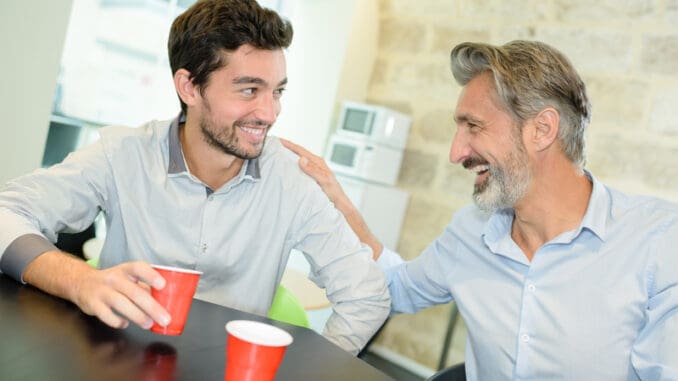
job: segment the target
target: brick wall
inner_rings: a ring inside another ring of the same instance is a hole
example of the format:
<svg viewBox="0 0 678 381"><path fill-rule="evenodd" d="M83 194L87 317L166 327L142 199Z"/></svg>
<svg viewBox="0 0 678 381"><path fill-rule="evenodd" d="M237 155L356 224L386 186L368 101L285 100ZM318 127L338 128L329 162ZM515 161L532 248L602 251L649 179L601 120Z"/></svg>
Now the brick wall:
<svg viewBox="0 0 678 381"><path fill-rule="evenodd" d="M449 145L454 131L452 116L459 90L449 71L449 52L455 44L464 41L503 43L516 39L536 39L554 45L570 58L586 82L593 106L593 119L587 134L588 169L604 182L629 192L652 194L678 201L678 120L672 111L678 109L678 0L596 0L519 0L511 1L489 0L380 0L379 50L368 90L367 101L388 106L412 115L414 119L401 173L397 186L410 192L411 198L398 250L406 258L413 258L438 236L457 208L471 202L472 175L448 162ZM431 368L436 368L442 344L449 306L439 306L411 315L393 317L375 342Z"/></svg>

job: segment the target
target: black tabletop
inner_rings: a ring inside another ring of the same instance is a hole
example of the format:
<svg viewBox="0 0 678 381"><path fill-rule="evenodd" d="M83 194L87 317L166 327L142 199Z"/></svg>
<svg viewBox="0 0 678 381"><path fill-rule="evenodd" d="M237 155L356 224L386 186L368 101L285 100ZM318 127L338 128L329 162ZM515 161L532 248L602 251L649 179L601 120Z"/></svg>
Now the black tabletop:
<svg viewBox="0 0 678 381"><path fill-rule="evenodd" d="M285 330L294 337L294 341L287 351L275 380L321 380L325 381L342 380L392 380L390 377L337 347L312 330L274 321L255 315L197 300L193 302L184 333L176 337L159 335L132 325L124 330L113 329L80 311L75 305L44 293L30 286L24 286L5 276L0 276L0 380L224 380L226 338L225 325L229 320L244 319L268 322Z"/></svg>

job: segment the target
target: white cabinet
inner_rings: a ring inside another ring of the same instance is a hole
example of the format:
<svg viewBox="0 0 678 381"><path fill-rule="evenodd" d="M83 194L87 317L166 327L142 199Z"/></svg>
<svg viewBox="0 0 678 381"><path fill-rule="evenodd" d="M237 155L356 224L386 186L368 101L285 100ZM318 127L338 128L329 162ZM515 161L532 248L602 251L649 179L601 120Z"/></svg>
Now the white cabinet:
<svg viewBox="0 0 678 381"><path fill-rule="evenodd" d="M372 233L387 247L393 250L397 249L401 229L409 198L409 194L403 190L388 186L368 182L348 177L336 176L342 186L346 194L360 212Z"/></svg>

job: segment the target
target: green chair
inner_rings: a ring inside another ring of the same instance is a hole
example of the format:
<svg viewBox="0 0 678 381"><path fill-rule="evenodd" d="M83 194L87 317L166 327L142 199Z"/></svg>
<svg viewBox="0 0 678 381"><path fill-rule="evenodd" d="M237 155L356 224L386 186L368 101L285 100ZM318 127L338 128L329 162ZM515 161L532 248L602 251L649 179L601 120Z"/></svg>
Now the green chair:
<svg viewBox="0 0 678 381"><path fill-rule="evenodd" d="M310 324L305 310L297 298L283 286L279 284L279 286L268 314L268 318L303 327L310 328Z"/></svg>
<svg viewBox="0 0 678 381"><path fill-rule="evenodd" d="M85 261L91 266L95 268L98 268L98 258L91 258Z"/></svg>

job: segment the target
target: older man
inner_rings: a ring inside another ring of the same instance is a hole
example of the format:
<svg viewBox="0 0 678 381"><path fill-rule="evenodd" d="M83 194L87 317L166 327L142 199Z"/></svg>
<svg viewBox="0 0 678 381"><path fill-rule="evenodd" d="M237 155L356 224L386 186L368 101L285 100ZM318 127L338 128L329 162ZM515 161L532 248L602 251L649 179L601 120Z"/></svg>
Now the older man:
<svg viewBox="0 0 678 381"><path fill-rule="evenodd" d="M414 260L403 263L376 240L352 206L321 159L292 144L285 144L302 156L300 167L315 178L345 215L362 240L372 246L387 277L392 297L392 311L412 313L428 306L455 301L468 328L466 369L469 380L641 380L678 379L678 216L678 206L660 199L627 195L604 185L585 169L584 133L590 119L591 108L583 82L564 54L540 42L515 41L502 46L466 42L452 49L451 64L454 77L463 88L454 113L457 129L450 151L450 160L475 173L473 197L476 204L459 210L441 235Z"/></svg>

